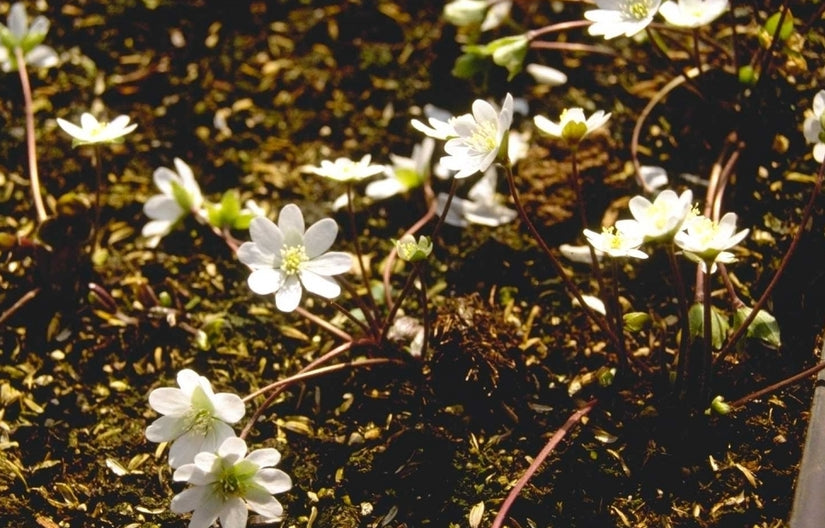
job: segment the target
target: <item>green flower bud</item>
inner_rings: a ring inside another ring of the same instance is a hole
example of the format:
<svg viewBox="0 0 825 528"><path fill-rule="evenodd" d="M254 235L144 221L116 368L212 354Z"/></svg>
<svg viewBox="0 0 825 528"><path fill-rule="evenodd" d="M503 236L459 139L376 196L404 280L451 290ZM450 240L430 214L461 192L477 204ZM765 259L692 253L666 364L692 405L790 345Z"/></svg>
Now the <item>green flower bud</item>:
<svg viewBox="0 0 825 528"><path fill-rule="evenodd" d="M433 247L431 239L425 236L420 236L417 242L413 235L405 235L399 240L395 241L396 249L398 256L403 260L409 262L416 262L427 258L432 251Z"/></svg>
<svg viewBox="0 0 825 528"><path fill-rule="evenodd" d="M710 406L705 412L706 415L709 415L713 413L724 416L730 413L732 409L729 404L725 402L723 396L720 395L715 397L712 401Z"/></svg>

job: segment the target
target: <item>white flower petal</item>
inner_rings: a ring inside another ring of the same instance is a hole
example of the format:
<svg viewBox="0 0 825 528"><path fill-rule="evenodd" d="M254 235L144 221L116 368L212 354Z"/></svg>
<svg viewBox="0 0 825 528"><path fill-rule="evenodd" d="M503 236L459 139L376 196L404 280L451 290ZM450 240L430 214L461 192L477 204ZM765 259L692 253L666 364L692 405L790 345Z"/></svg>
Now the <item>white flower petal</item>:
<svg viewBox="0 0 825 528"><path fill-rule="evenodd" d="M299 207L294 204L288 204L280 210L278 221L278 226L285 236L288 236L287 233L298 233L303 234L305 231L305 225L303 215Z"/></svg>
<svg viewBox="0 0 825 528"><path fill-rule="evenodd" d="M239 498L232 498L225 502L219 514L221 528L245 528L247 524L248 514L247 508L243 501Z"/></svg>
<svg viewBox="0 0 825 528"><path fill-rule="evenodd" d="M262 468L275 466L279 463L281 456L277 449L271 448L255 449L246 456L246 460L251 462Z"/></svg>
<svg viewBox="0 0 825 528"><path fill-rule="evenodd" d="M302 295L302 287L298 279L294 276L289 276L275 294L276 306L281 312L292 312L299 306Z"/></svg>
<svg viewBox="0 0 825 528"><path fill-rule="evenodd" d="M161 416L146 428L145 433L147 440L158 443L173 441L182 435L185 431L186 425L184 420L176 416Z"/></svg>
<svg viewBox="0 0 825 528"><path fill-rule="evenodd" d="M317 274L305 269L300 272L300 280L302 285L309 291L317 295L330 299L334 298L340 295L341 291L340 285L335 280L328 277Z"/></svg>
<svg viewBox="0 0 825 528"><path fill-rule="evenodd" d="M284 238L281 229L273 222L265 217L257 217L251 220L249 228L251 238L255 244L257 244L262 252L278 256L284 243Z"/></svg>
<svg viewBox="0 0 825 528"><path fill-rule="evenodd" d="M210 493L205 495L203 499L193 513L189 523L188 528L210 528L218 518L221 511L224 505L224 501L216 494Z"/></svg>
<svg viewBox="0 0 825 528"><path fill-rule="evenodd" d="M266 268L271 268L277 265L275 257L272 253L267 253L263 251L261 245L254 242L244 242L238 249L236 255L242 263L253 269Z"/></svg>
<svg viewBox="0 0 825 528"><path fill-rule="evenodd" d="M150 407L158 413L166 415L180 416L187 412L191 407L190 397L178 388L168 387L161 387L151 391L148 399Z"/></svg>
<svg viewBox="0 0 825 528"><path fill-rule="evenodd" d="M269 520L276 520L281 518L283 514L283 509L281 504L274 497L263 490L254 488L249 490L245 496L247 502L250 509L262 515Z"/></svg>
<svg viewBox="0 0 825 528"><path fill-rule="evenodd" d="M265 295L277 292L284 284L286 277L282 271L271 268L254 269L248 278L248 286L253 292L261 295Z"/></svg>
<svg viewBox="0 0 825 528"><path fill-rule="evenodd" d="M214 395L213 403L215 407L214 416L220 420L230 424L238 422L245 415L245 406L242 399L238 395L230 393L219 393Z"/></svg>
<svg viewBox="0 0 825 528"><path fill-rule="evenodd" d="M353 258L351 254L344 252L328 252L306 263L303 269L321 275L330 276L345 273L351 270Z"/></svg>
<svg viewBox="0 0 825 528"><path fill-rule="evenodd" d="M206 501L209 491L207 488L199 486L187 488L173 497L170 504L170 510L175 513L181 514L193 511Z"/></svg>
<svg viewBox="0 0 825 528"><path fill-rule="evenodd" d="M304 235L304 245L307 257L312 259L320 255L329 249L334 242L337 235L338 229L337 223L332 218L324 218L311 225Z"/></svg>
<svg viewBox="0 0 825 528"><path fill-rule="evenodd" d="M178 220L184 215L184 211L177 202L173 198L163 195L156 195L149 198L144 204L143 209L145 215L152 219L173 222Z"/></svg>

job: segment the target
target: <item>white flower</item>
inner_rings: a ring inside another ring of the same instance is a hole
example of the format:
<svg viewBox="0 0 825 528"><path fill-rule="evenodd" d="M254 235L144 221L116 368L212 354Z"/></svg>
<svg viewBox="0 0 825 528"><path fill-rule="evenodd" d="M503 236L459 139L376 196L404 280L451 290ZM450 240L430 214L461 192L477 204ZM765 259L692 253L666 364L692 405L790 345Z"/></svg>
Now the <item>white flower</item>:
<svg viewBox="0 0 825 528"><path fill-rule="evenodd" d="M694 28L708 24L720 16L728 8L728 0L666 0L659 9L659 12L666 20L670 24L681 27Z"/></svg>
<svg viewBox="0 0 825 528"><path fill-rule="evenodd" d="M174 162L177 172L165 167L157 168L153 175L154 182L162 194L150 197L144 205L143 209L145 214L152 220L145 225L142 230L142 235L148 238L148 245L153 248L162 237L169 233L178 222L187 215L202 208L204 203L202 194L190 167L179 158L175 158Z"/></svg>
<svg viewBox="0 0 825 528"><path fill-rule="evenodd" d="M493 0L488 2L490 6L482 23L480 28L482 32L491 30L499 27L509 16L512 6L512 1L500 0Z"/></svg>
<svg viewBox="0 0 825 528"><path fill-rule="evenodd" d="M435 144L434 139L427 137L421 143L414 146L411 158L390 154L392 166L387 167L386 172L389 177L371 182L366 186L365 193L369 198L376 200L386 199L391 196L402 193L422 185L429 177L431 171L430 166Z"/></svg>
<svg viewBox="0 0 825 528"><path fill-rule="evenodd" d="M558 123L551 121L544 116L538 115L534 117L534 123L541 131L551 136L563 139L571 144L576 144L584 138L585 136L603 126L611 118L611 113L606 113L600 110L594 113L587 119L582 108L575 107L563 110Z"/></svg>
<svg viewBox="0 0 825 528"><path fill-rule="evenodd" d="M468 199L454 197L444 221L448 224L464 228L470 224L475 224L495 227L510 222L517 216L517 212L502 204L502 197L496 193L497 176L495 167L490 167L479 181L468 192ZM448 194L440 193L437 198L438 202L438 215L443 214Z"/></svg>
<svg viewBox="0 0 825 528"><path fill-rule="evenodd" d="M530 74L537 83L552 86L558 86L567 83L567 76L562 72L552 67L535 63L530 63L525 68L526 72Z"/></svg>
<svg viewBox="0 0 825 528"><path fill-rule="evenodd" d="M737 217L735 213L729 212L724 215L718 223L702 215L696 215L687 219L685 223L685 230L676 234L674 241L683 250L686 257L701 264L703 271L713 273L716 269L716 263L730 263L736 260L733 254L726 250L740 243L749 234L749 228L735 233Z"/></svg>
<svg viewBox="0 0 825 528"><path fill-rule="evenodd" d="M15 52L15 48L21 48L26 63L36 67L48 68L58 64L58 56L54 49L41 43L45 38L50 24L47 18L41 15L34 18L30 27L23 2L16 2L11 7L7 19L7 25L0 24L0 62L4 71L16 71L18 66Z"/></svg>
<svg viewBox="0 0 825 528"><path fill-rule="evenodd" d="M154 389L149 395L149 404L152 409L163 415L152 423L145 431L146 439L155 442L172 442L169 453L169 463L172 468L177 468L194 460L196 455L202 451L215 451L225 439L236 436L229 424L239 421L245 413L244 403L239 396L229 393L214 393L210 383L206 378L189 369L184 369L177 374L177 381L180 388L166 387Z"/></svg>
<svg viewBox="0 0 825 528"><path fill-rule="evenodd" d="M454 0L444 5L443 12L444 18L450 23L459 27L464 26L479 24L484 20L488 5L487 0Z"/></svg>
<svg viewBox="0 0 825 528"><path fill-rule="evenodd" d="M659 7L661 0L596 0L597 9L584 12L585 18L594 22L588 29L589 34L596 36L601 35L606 39L611 39L623 34L629 38L642 30L651 22Z"/></svg>
<svg viewBox="0 0 825 528"><path fill-rule="evenodd" d="M125 115L121 115L117 117L111 122L99 121L90 113L84 112L81 116L79 126L60 118L57 118L58 125L68 134L73 138L73 146L101 143L118 143L123 141L123 136L133 131L137 126L137 124L129 124L130 117Z"/></svg>
<svg viewBox="0 0 825 528"><path fill-rule="evenodd" d="M299 207L290 203L280 210L277 225L265 217L254 218L250 224L251 242L245 242L238 250L238 259L253 270L247 281L250 289L257 294L265 295L275 293L276 306L280 311L291 312L297 308L301 300L303 288L322 297L331 299L340 295L340 286L331 277L351 270L352 256L344 252L328 252L337 235L338 227L332 218L321 219L305 230L304 218Z"/></svg>
<svg viewBox="0 0 825 528"><path fill-rule="evenodd" d="M447 111L431 105L426 105L424 110L428 125L417 119L412 119L411 124L415 129L435 139L442 140L446 140L458 135L454 130L453 125L455 118Z"/></svg>
<svg viewBox="0 0 825 528"><path fill-rule="evenodd" d="M320 167L311 166L307 166L302 169L303 171L343 182L349 182L361 180L384 172L385 168L383 165L377 165L371 164L371 156L368 154L362 157L358 162L345 157L339 157L333 162L326 160L322 160Z"/></svg>
<svg viewBox="0 0 825 528"><path fill-rule="evenodd" d="M457 137L448 140L444 147L448 155L441 158L441 163L446 169L459 171L453 176L459 179L468 177L478 172L485 172L499 156L499 152L511 125L513 114L513 100L512 95L508 93L499 113L490 103L480 99L475 100L472 106L473 114L465 114L456 118L452 124Z"/></svg>
<svg viewBox="0 0 825 528"><path fill-rule="evenodd" d="M586 228L583 232L589 243L597 250L611 257L631 257L635 258L646 259L649 255L638 249L643 241L641 234L635 231L622 231L614 227L603 227L602 233L598 233Z"/></svg>
<svg viewBox="0 0 825 528"><path fill-rule="evenodd" d="M218 518L222 528L246 528L249 510L262 514L266 522L279 521L283 514L283 507L273 494L284 492L292 487L291 479L284 471L274 468L279 462L282 455L274 448L257 449L248 454L245 440L232 436L223 441L215 452L202 452L195 455L194 462L177 468L173 476L174 481L184 481L192 485L172 498L170 510L176 513L193 512L188 528L209 528Z"/></svg>
<svg viewBox="0 0 825 528"><path fill-rule="evenodd" d="M633 228L640 230L645 242L671 240L680 229L691 210L692 204L692 191L686 190L680 196L671 190L665 190L658 194L652 203L645 197L638 195L630 199L629 208L635 220L622 220L616 223L620 230L628 231Z"/></svg>
<svg viewBox="0 0 825 528"><path fill-rule="evenodd" d="M823 124L825 121L825 90L820 90L815 96L813 102L813 115L806 118L803 126L803 130L807 143L814 143L813 156L817 162L822 163L825 159L825 128Z"/></svg>
<svg viewBox="0 0 825 528"><path fill-rule="evenodd" d="M651 190L655 190L668 184L669 179L664 168L657 166L639 166L639 176L645 188Z"/></svg>

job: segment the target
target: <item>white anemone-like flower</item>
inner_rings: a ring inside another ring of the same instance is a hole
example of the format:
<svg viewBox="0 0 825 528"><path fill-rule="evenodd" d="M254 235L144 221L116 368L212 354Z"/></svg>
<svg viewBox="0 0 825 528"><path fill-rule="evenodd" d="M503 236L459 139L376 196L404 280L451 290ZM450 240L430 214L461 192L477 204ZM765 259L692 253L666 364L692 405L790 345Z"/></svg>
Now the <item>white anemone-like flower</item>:
<svg viewBox="0 0 825 528"><path fill-rule="evenodd" d="M670 24L681 27L694 28L708 24L720 16L728 7L728 0L666 0L659 9L659 12L666 20Z"/></svg>
<svg viewBox="0 0 825 528"><path fill-rule="evenodd" d="M637 248L643 243L643 238L641 234L635 230L623 231L614 227L603 227L602 233L598 233L586 228L583 232L589 243L597 250L613 258L624 257L630 257L642 259L646 259L648 255Z"/></svg>
<svg viewBox="0 0 825 528"><path fill-rule="evenodd" d="M495 167L490 167L479 181L468 191L468 200L454 196L444 221L448 224L460 227L465 227L471 224L476 224L494 227L511 222L517 215L516 211L506 207L503 203L503 197L496 192L497 176ZM438 202L438 214L442 215L447 199L447 193L440 193L437 198Z"/></svg>
<svg viewBox="0 0 825 528"><path fill-rule="evenodd" d="M145 225L142 230L142 235L148 238L148 245L152 247L156 246L160 239L171 231L174 226L187 215L195 211L200 211L205 203L200 189L189 166L179 158L175 158L174 162L177 172L165 167L161 167L155 170L153 177L155 183L161 194L150 197L144 205L143 209L145 214L152 220Z"/></svg>
<svg viewBox="0 0 825 528"><path fill-rule="evenodd" d="M431 171L431 160L435 145L434 139L427 137L421 143L414 146L411 157L407 157L390 154L392 165L386 169L387 178L370 182L365 189L365 195L375 200L382 200L420 186L429 178Z"/></svg>
<svg viewBox="0 0 825 528"><path fill-rule="evenodd" d="M475 100L472 106L472 114L465 114L455 118L452 125L457 137L448 140L444 148L448 155L442 157L440 162L446 169L458 171L454 177L459 179L468 177L478 172L485 172L499 156L501 147L509 131L513 116L513 96L508 93L505 98L501 110L497 111L493 105L481 99Z"/></svg>
<svg viewBox="0 0 825 528"><path fill-rule="evenodd" d="M718 223L702 215L696 215L685 220L685 230L675 234L674 242L683 250L686 257L701 264L703 271L713 273L716 269L716 263L730 263L736 260L734 255L727 250L740 243L749 234L749 228L736 232L737 215L729 211L720 219Z"/></svg>
<svg viewBox="0 0 825 528"><path fill-rule="evenodd" d="M163 415L147 427L145 434L147 439L154 442L172 442L169 453L169 463L173 469L192 462L197 454L203 451L214 451L228 438L236 436L229 424L238 422L245 413L244 403L239 396L229 393L214 393L210 383L206 378L189 369L183 369L177 375L178 388L165 387L154 389L149 395L149 404L152 409Z"/></svg>
<svg viewBox="0 0 825 528"><path fill-rule="evenodd" d="M80 127L62 118L57 118L58 125L68 134L74 138L72 142L74 146L102 143L118 143L122 142L125 135L136 129L137 123L129 124L130 117L126 115L120 115L110 122L98 121L91 113L85 112L80 116Z"/></svg>
<svg viewBox="0 0 825 528"><path fill-rule="evenodd" d="M172 476L175 481L184 481L192 485L172 498L170 509L176 513L193 512L188 528L209 528L218 518L222 528L246 528L249 510L259 513L267 523L279 521L283 514L283 507L273 494L288 491L292 486L291 478L284 472L274 467L280 462L281 454L274 448L257 449L247 454L247 445L242 438L232 437L222 441L216 452L202 452L195 455L194 462L179 467Z"/></svg>
<svg viewBox="0 0 825 528"><path fill-rule="evenodd" d="M487 2L491 5L490 6L486 14L480 28L481 31L488 31L500 27L509 16L512 8L512 1L504 0L491 0Z"/></svg>
<svg viewBox="0 0 825 528"><path fill-rule="evenodd" d="M434 115L428 115L426 124L418 119L412 119L411 124L415 129L434 139L445 140L458 136L453 126L455 118L447 113L445 119Z"/></svg>
<svg viewBox="0 0 825 528"><path fill-rule="evenodd" d="M595 22L588 29L589 34L596 36L602 35L606 39L611 39L621 35L631 37L645 28L651 22L659 7L661 0L596 0L597 9L584 12L585 19Z"/></svg>
<svg viewBox="0 0 825 528"><path fill-rule="evenodd" d="M284 312L291 312L297 308L301 300L303 288L322 297L330 299L337 297L341 291L340 285L331 277L351 270L352 258L349 253L328 251L337 236L338 226L332 218L324 218L314 223L306 230L303 216L299 207L289 203L280 210L277 225L267 218L259 217L252 220L249 228L252 241L243 243L237 253L239 260L253 269L247 281L250 289L257 294L266 295L274 293L277 308Z"/></svg>
<svg viewBox="0 0 825 528"><path fill-rule="evenodd" d="M340 157L333 161L326 160L322 160L320 167L312 166L307 166L302 169L303 171L332 179L337 181L348 182L358 181L384 172L385 168L383 165L379 165L371 164L371 156L368 154L362 157L358 162L345 157Z"/></svg>
<svg viewBox="0 0 825 528"><path fill-rule="evenodd" d="M59 61L57 53L51 47L41 44L48 32L50 24L47 18L41 15L34 18L30 26L23 2L15 2L11 7L7 19L7 25L0 24L0 61L3 71L16 71L18 67L15 49L20 48L23 53L25 62L33 66L47 68L57 65Z"/></svg>
<svg viewBox="0 0 825 528"><path fill-rule="evenodd" d="M691 190L686 190L680 195L669 189L663 191L657 195L653 202L640 195L635 196L629 200L629 209L635 220L621 220L617 222L617 227L624 232L633 229L638 229L646 242L664 241L671 240L680 229L691 210L693 197Z"/></svg>
<svg viewBox="0 0 825 528"><path fill-rule="evenodd" d="M820 90L815 96L813 102L813 114L804 120L803 130L807 143L814 143L813 156L817 162L822 163L825 159L825 126L822 125L825 120L825 90Z"/></svg>
<svg viewBox="0 0 825 528"><path fill-rule="evenodd" d="M611 116L611 113L606 113L601 110L597 111L588 118L586 118L583 108L574 107L563 110L558 123L554 122L543 116L539 115L534 117L534 124L544 133L557 138L563 139L573 146L581 141L585 136L605 125Z"/></svg>

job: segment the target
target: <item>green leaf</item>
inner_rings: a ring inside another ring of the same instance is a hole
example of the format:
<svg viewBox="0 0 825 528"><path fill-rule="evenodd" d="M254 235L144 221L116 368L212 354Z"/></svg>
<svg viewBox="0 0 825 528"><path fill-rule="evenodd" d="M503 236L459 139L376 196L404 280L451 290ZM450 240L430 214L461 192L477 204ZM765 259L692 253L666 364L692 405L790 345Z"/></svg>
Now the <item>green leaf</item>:
<svg viewBox="0 0 825 528"><path fill-rule="evenodd" d="M489 68L489 63L484 56L472 53L466 53L458 57L451 72L453 76L463 79L469 79L480 73L486 72Z"/></svg>
<svg viewBox="0 0 825 528"><path fill-rule="evenodd" d="M649 326L651 319L648 313L642 312L630 312L623 315L624 325L626 329L632 332L638 332Z"/></svg>
<svg viewBox="0 0 825 528"><path fill-rule="evenodd" d="M781 339L779 326L774 316L763 309L759 311L754 319L747 329L746 334L747 338L762 340L765 344L778 349L781 345ZM737 330L751 313L753 308L747 307L742 307L737 310L734 316L734 326Z"/></svg>
<svg viewBox="0 0 825 528"><path fill-rule="evenodd" d="M729 329L729 325L726 319L715 308L711 307L711 339L713 348L718 349L723 345L725 337ZM689 324L691 341L704 339L704 307L702 303L696 303L689 309Z"/></svg>

